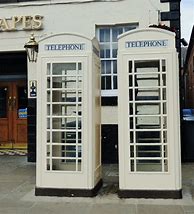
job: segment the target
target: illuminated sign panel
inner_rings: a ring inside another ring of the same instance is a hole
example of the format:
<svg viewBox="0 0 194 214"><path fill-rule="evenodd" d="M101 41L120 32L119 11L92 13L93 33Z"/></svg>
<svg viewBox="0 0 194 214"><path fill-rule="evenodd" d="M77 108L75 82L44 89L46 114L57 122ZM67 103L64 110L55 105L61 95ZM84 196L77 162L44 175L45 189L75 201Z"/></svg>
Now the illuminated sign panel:
<svg viewBox="0 0 194 214"><path fill-rule="evenodd" d="M128 48L148 48L152 47L150 48L155 47L167 47L168 45L168 40L145 40L141 41L129 41L125 43L125 47Z"/></svg>
<svg viewBox="0 0 194 214"><path fill-rule="evenodd" d="M81 44L75 43L77 44L49 44L45 45L45 50L48 51L65 51L80 50L84 50L85 48L85 44Z"/></svg>

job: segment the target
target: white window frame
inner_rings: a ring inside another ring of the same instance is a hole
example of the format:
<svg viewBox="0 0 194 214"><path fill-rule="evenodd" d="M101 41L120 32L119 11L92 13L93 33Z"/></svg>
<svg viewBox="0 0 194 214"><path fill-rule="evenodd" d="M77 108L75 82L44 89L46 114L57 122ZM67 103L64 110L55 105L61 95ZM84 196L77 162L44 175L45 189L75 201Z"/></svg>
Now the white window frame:
<svg viewBox="0 0 194 214"><path fill-rule="evenodd" d="M100 58L102 63L102 61L111 61L111 72L108 74L102 74L102 70L101 73L101 77L106 76L111 76L111 89L102 89L101 87L101 96L105 97L109 97L118 96L118 89L114 89L114 77L117 77L118 72L117 70L117 73L113 73L113 61L116 61L116 66L117 64L117 57L112 57L113 45L118 45L118 41L114 42L112 41L113 39L113 28L122 28L122 33L127 32L126 28L131 28L131 30L136 28L138 27L138 23L131 23L126 24L110 25L103 25L96 26L96 36L99 42L100 46L105 44L109 44L110 46L110 57L108 58ZM102 29L110 29L110 35L109 42L100 42L100 30ZM100 82L102 83L102 81ZM100 85L102 86L102 84ZM117 81L118 83L118 80Z"/></svg>

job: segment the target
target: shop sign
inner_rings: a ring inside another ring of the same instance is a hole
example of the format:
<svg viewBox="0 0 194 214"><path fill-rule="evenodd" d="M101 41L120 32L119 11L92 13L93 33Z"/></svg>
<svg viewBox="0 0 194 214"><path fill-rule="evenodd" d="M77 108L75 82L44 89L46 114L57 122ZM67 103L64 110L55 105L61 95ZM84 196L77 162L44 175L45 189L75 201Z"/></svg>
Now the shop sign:
<svg viewBox="0 0 194 214"><path fill-rule="evenodd" d="M85 44L80 43L76 43L74 44L46 44L45 46L45 50L48 51L65 51L80 50L84 50L85 48Z"/></svg>
<svg viewBox="0 0 194 214"><path fill-rule="evenodd" d="M10 18L0 18L0 32L7 32L21 30L37 30L42 29L43 22L42 24L42 22L43 16L39 15L30 16L26 15L28 16L14 16Z"/></svg>
<svg viewBox="0 0 194 214"><path fill-rule="evenodd" d="M155 47L157 48L158 47L167 47L168 45L168 40L144 40L142 41L130 41L126 42L126 48L148 48L153 47L151 48Z"/></svg>

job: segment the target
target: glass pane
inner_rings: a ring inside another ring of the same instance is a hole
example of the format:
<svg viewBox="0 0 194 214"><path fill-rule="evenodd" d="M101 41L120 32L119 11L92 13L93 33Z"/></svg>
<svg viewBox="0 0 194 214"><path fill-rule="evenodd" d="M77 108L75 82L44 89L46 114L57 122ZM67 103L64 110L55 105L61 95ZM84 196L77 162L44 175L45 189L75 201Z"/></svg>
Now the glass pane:
<svg viewBox="0 0 194 214"><path fill-rule="evenodd" d="M153 86L157 87L155 86L160 86L160 75L158 74L136 74L134 78L135 78L135 86L143 87L148 86L148 87L150 86L154 87Z"/></svg>
<svg viewBox="0 0 194 214"><path fill-rule="evenodd" d="M18 87L18 107L19 109L23 109L27 108L27 91L26 87L22 86L23 87Z"/></svg>
<svg viewBox="0 0 194 214"><path fill-rule="evenodd" d="M53 145L52 148L52 156L55 157L76 157L76 146L71 146L67 145L69 146L63 145Z"/></svg>
<svg viewBox="0 0 194 214"><path fill-rule="evenodd" d="M81 71L82 69L82 63L78 63L78 70Z"/></svg>
<svg viewBox="0 0 194 214"><path fill-rule="evenodd" d="M106 76L106 89L111 89L111 76Z"/></svg>
<svg viewBox="0 0 194 214"><path fill-rule="evenodd" d="M49 170L51 169L50 164L50 159L47 159L46 162L46 169Z"/></svg>
<svg viewBox="0 0 194 214"><path fill-rule="evenodd" d="M47 143L50 143L50 133L51 132L47 131Z"/></svg>
<svg viewBox="0 0 194 214"><path fill-rule="evenodd" d="M130 146L130 157L132 157L133 159L134 155L134 146Z"/></svg>
<svg viewBox="0 0 194 214"><path fill-rule="evenodd" d="M117 72L117 61L115 60L111 61L113 62L113 73L116 74Z"/></svg>
<svg viewBox="0 0 194 214"><path fill-rule="evenodd" d="M99 30L100 38L100 42L109 42L110 40L110 28L104 28Z"/></svg>
<svg viewBox="0 0 194 214"><path fill-rule="evenodd" d="M134 125L134 121L133 123L134 119L135 118L131 117L129 119L129 128L132 129L133 129Z"/></svg>
<svg viewBox="0 0 194 214"><path fill-rule="evenodd" d="M82 169L82 160L80 160L82 159L78 160L78 169L76 170L81 171Z"/></svg>
<svg viewBox="0 0 194 214"><path fill-rule="evenodd" d="M75 88L77 87L76 82L76 77L53 77L53 88Z"/></svg>
<svg viewBox="0 0 194 214"><path fill-rule="evenodd" d="M105 74L106 71L104 70L106 69L105 66L105 61L101 61L101 74Z"/></svg>
<svg viewBox="0 0 194 214"><path fill-rule="evenodd" d="M50 63L47 63L47 75L50 75L51 65Z"/></svg>
<svg viewBox="0 0 194 214"><path fill-rule="evenodd" d="M135 115L135 112L133 106L134 106L131 102L129 105L129 114L131 117L134 113Z"/></svg>
<svg viewBox="0 0 194 214"><path fill-rule="evenodd" d="M128 26L124 27L124 32L126 32L137 28L137 26Z"/></svg>
<svg viewBox="0 0 194 214"><path fill-rule="evenodd" d="M167 112L166 103L163 103L163 114L167 114Z"/></svg>
<svg viewBox="0 0 194 214"><path fill-rule="evenodd" d="M78 128L76 129L81 129L81 120L80 120L76 122L76 118L53 118L52 121L52 125L53 129L74 129Z"/></svg>
<svg viewBox="0 0 194 214"><path fill-rule="evenodd" d="M164 157L167 158L168 156L167 144L166 146L165 144L164 149Z"/></svg>
<svg viewBox="0 0 194 214"><path fill-rule="evenodd" d="M68 131L56 132L58 131L53 131L52 134L52 142L55 143L71 144L76 144L78 140L78 143L81 143L81 139L82 137L81 132L71 131L70 132Z"/></svg>
<svg viewBox="0 0 194 214"><path fill-rule="evenodd" d="M161 86L166 86L166 74L162 74L162 81Z"/></svg>
<svg viewBox="0 0 194 214"><path fill-rule="evenodd" d="M117 44L112 44L112 58L117 58L117 56L118 44L116 43Z"/></svg>
<svg viewBox="0 0 194 214"><path fill-rule="evenodd" d="M102 44L104 45L100 45L100 58L110 58L110 45L108 44Z"/></svg>
<svg viewBox="0 0 194 214"><path fill-rule="evenodd" d="M77 105L76 107L76 104L54 104L52 105L53 111L53 116L76 116L76 112L78 116L79 115L81 114L81 105Z"/></svg>
<svg viewBox="0 0 194 214"><path fill-rule="evenodd" d="M1 87L0 90L0 118L6 118L7 116L7 102L8 88L6 87Z"/></svg>
<svg viewBox="0 0 194 214"><path fill-rule="evenodd" d="M63 135L63 143L76 143L78 140L78 143L81 143L81 132L64 132Z"/></svg>
<svg viewBox="0 0 194 214"><path fill-rule="evenodd" d="M158 89L149 89L145 88L147 89L136 89L136 95L135 100L139 101L142 100L159 100L161 99L160 95L160 91L159 87ZM164 93L163 96L165 95Z"/></svg>
<svg viewBox="0 0 194 214"><path fill-rule="evenodd" d="M52 74L55 75L76 75L77 71L76 70L76 63L53 63L53 67Z"/></svg>
<svg viewBox="0 0 194 214"><path fill-rule="evenodd" d="M164 171L167 172L168 172L168 160L164 160Z"/></svg>
<svg viewBox="0 0 194 214"><path fill-rule="evenodd" d="M166 97L166 89L163 89L162 91L163 95L162 99L164 100L168 99Z"/></svg>
<svg viewBox="0 0 194 214"><path fill-rule="evenodd" d="M102 76L101 79L101 85L102 89L111 89L111 76Z"/></svg>
<svg viewBox="0 0 194 214"><path fill-rule="evenodd" d="M161 154L161 146L137 146L136 149L136 157L159 157L163 156Z"/></svg>
<svg viewBox="0 0 194 214"><path fill-rule="evenodd" d="M117 42L119 40L117 39L118 35L119 35L123 33L123 28L121 27L114 27L116 28L112 28L112 40L113 42Z"/></svg>
<svg viewBox="0 0 194 214"><path fill-rule="evenodd" d="M50 88L50 77L48 77L47 80L47 88Z"/></svg>
<svg viewBox="0 0 194 214"><path fill-rule="evenodd" d="M129 73L132 73L132 61L129 61Z"/></svg>
<svg viewBox="0 0 194 214"><path fill-rule="evenodd" d="M145 61L135 61L135 72L138 73L148 73L146 72L156 73L160 71L160 61L158 60L149 60Z"/></svg>
<svg viewBox="0 0 194 214"><path fill-rule="evenodd" d="M136 170L138 171L147 172L151 171L149 172L158 172L162 171L162 161L160 160L137 160L136 163Z"/></svg>
<svg viewBox="0 0 194 214"><path fill-rule="evenodd" d="M162 72L165 72L166 70L166 60L162 60Z"/></svg>
<svg viewBox="0 0 194 214"><path fill-rule="evenodd" d="M117 76L113 76L113 89L117 89Z"/></svg>
<svg viewBox="0 0 194 214"><path fill-rule="evenodd" d="M161 118L156 116L155 118L155 116L143 117L140 116L136 118L136 129L157 129L161 128Z"/></svg>
<svg viewBox="0 0 194 214"><path fill-rule="evenodd" d="M50 145L48 145L46 146L47 150L46 153L47 157L50 157L50 153L51 155L50 151L50 147L51 149Z"/></svg>
<svg viewBox="0 0 194 214"><path fill-rule="evenodd" d="M50 129L50 118L47 118L47 129Z"/></svg>
<svg viewBox="0 0 194 214"><path fill-rule="evenodd" d="M52 159L52 170L67 171L76 171L76 160L68 159Z"/></svg>
<svg viewBox="0 0 194 214"><path fill-rule="evenodd" d="M133 172L135 170L134 167L135 169L134 160L131 160L130 167L131 165L131 171Z"/></svg>
<svg viewBox="0 0 194 214"><path fill-rule="evenodd" d="M51 100L51 96L50 91L47 91L47 102L50 102Z"/></svg>
<svg viewBox="0 0 194 214"><path fill-rule="evenodd" d="M129 134L130 139L130 143L134 143L134 132L131 131Z"/></svg>
<svg viewBox="0 0 194 214"><path fill-rule="evenodd" d="M131 88L129 91L129 101L133 101L133 90Z"/></svg>
<svg viewBox="0 0 194 214"><path fill-rule="evenodd" d="M101 78L101 89L103 90L107 88L105 88L106 86L106 78L107 77L103 76Z"/></svg>
<svg viewBox="0 0 194 214"><path fill-rule="evenodd" d="M117 48L113 47L112 52L112 56L113 58L117 58Z"/></svg>
<svg viewBox="0 0 194 214"><path fill-rule="evenodd" d="M163 117L163 129L167 129L167 117Z"/></svg>
<svg viewBox="0 0 194 214"><path fill-rule="evenodd" d="M161 136L160 131L137 131L136 134L136 143L148 143L146 144L153 143L161 143Z"/></svg>
<svg viewBox="0 0 194 214"><path fill-rule="evenodd" d="M18 118L27 118L27 91L26 87L22 86L23 87L17 87L18 103ZM17 102L15 97L13 97L13 104L14 106L14 102L16 106L16 102Z"/></svg>
<svg viewBox="0 0 194 214"><path fill-rule="evenodd" d="M130 74L129 76L129 87L132 87L133 85L133 78Z"/></svg>
<svg viewBox="0 0 194 214"><path fill-rule="evenodd" d="M76 104L54 104L52 105L53 111L53 116L76 116L77 109ZM79 107L79 111L81 111L81 107Z"/></svg>
<svg viewBox="0 0 194 214"><path fill-rule="evenodd" d="M81 93L79 93L79 97L77 97L78 93L74 92L64 91L52 91L52 102L77 102L75 101L81 102Z"/></svg>
<svg viewBox="0 0 194 214"><path fill-rule="evenodd" d="M105 61L102 61L102 68L103 70L102 71L106 74L111 74L111 61L109 60Z"/></svg>
<svg viewBox="0 0 194 214"><path fill-rule="evenodd" d="M167 132L165 130L163 133L163 143L167 143Z"/></svg>
<svg viewBox="0 0 194 214"><path fill-rule="evenodd" d="M135 111L137 115L157 115L161 113L160 108L160 103L145 103L141 102L143 103L136 103L135 106L136 106Z"/></svg>
<svg viewBox="0 0 194 214"><path fill-rule="evenodd" d="M50 115L50 110L51 112L50 107L50 105L51 104L47 105L47 115Z"/></svg>

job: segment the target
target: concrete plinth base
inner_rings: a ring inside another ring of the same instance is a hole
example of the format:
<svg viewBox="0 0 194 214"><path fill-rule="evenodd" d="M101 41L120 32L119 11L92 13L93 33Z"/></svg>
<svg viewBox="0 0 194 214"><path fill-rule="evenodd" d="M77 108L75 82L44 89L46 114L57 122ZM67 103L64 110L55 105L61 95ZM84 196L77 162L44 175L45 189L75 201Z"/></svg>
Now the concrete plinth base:
<svg viewBox="0 0 194 214"><path fill-rule="evenodd" d="M118 196L121 198L156 198L154 199L158 198L169 199L167 198L176 199L181 199L182 197L182 190L119 190L118 192Z"/></svg>
<svg viewBox="0 0 194 214"><path fill-rule="evenodd" d="M36 187L35 190L35 195L38 196L52 196L65 197L63 196L70 197L92 197L96 196L98 192L102 185L102 178L96 185L93 189L67 189L49 188L42 188Z"/></svg>

